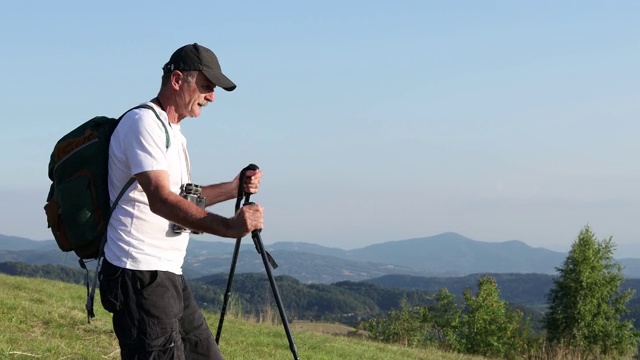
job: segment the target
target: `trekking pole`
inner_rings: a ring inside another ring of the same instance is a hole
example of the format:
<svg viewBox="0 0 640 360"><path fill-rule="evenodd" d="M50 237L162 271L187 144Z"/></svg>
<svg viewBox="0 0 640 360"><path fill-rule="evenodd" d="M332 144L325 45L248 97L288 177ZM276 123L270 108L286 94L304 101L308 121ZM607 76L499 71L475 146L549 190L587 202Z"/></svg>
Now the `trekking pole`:
<svg viewBox="0 0 640 360"><path fill-rule="evenodd" d="M215 340L217 344L219 344L226 311L230 296L233 278L237 262L242 238L237 238L236 241L232 258L226 289L224 295L224 299ZM244 196L244 179L248 170L259 170L258 166L254 164L250 164L242 170L239 176L239 184L235 208L235 213L239 212L241 201ZM245 197L245 204L249 201L250 194Z"/></svg>
<svg viewBox="0 0 640 360"><path fill-rule="evenodd" d="M265 250L260 234L260 230L254 230L252 233L252 238L256 247L262 258L265 268L273 293L279 312L287 338L289 343L289 347L293 355L295 360L299 360L296 347L289 327L288 322L274 277L271 270L271 265L274 261ZM253 204L248 202L245 204Z"/></svg>
<svg viewBox="0 0 640 360"><path fill-rule="evenodd" d="M254 230L251 235L256 249L261 256L279 312L291 351L295 360L299 360L299 356L289 327L288 322L275 280L271 270L272 266L275 269L278 265L269 253L265 249L260 234L260 230ZM216 343L218 343L221 336L222 327L230 295L232 283L240 247L241 238L237 238L236 242L226 289L225 292L223 305L216 336ZM244 195L244 205L251 205L250 198L251 194L244 194L244 182L245 175L247 170L259 170L258 166L254 164L250 164L241 171L236 206L236 214L239 210L241 201Z"/></svg>

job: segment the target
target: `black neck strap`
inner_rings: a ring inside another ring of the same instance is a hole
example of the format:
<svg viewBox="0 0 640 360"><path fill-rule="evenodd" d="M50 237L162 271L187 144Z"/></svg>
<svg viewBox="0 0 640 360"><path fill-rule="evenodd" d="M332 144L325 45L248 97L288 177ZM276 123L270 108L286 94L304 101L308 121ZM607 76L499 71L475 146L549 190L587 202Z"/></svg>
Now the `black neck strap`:
<svg viewBox="0 0 640 360"><path fill-rule="evenodd" d="M159 107L166 113L166 110L164 106L160 100L159 97L155 97L152 101L156 101Z"/></svg>

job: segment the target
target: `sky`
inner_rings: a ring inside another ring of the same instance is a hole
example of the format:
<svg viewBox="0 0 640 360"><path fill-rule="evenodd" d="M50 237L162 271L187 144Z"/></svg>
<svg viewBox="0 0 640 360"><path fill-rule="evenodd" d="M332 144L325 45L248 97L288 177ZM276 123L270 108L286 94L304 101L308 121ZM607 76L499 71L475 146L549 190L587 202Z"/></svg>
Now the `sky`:
<svg viewBox="0 0 640 360"><path fill-rule="evenodd" d="M194 183L207 184L229 181L247 164L256 163L264 172L260 192L251 198L265 208L264 242L297 241L353 250L371 244L455 232L475 240L494 242L519 240L535 247L566 251L584 226L589 225L599 238L613 237L615 244L640 243L637 219L640 212L640 80L640 2L632 1L201 1L7 1L0 24L0 59L5 85L0 90L4 117L0 145L3 175L0 179L0 233L38 240L52 239L43 210L50 182L47 176L48 158L58 138L95 115L119 116L124 110L155 97L160 86L161 67L176 48L195 41L214 50L225 73L239 86L234 92L216 91L216 100L197 118L185 119L181 126L188 140ZM233 201L210 208L218 214L233 216ZM199 235L200 240L220 240L212 236Z"/></svg>

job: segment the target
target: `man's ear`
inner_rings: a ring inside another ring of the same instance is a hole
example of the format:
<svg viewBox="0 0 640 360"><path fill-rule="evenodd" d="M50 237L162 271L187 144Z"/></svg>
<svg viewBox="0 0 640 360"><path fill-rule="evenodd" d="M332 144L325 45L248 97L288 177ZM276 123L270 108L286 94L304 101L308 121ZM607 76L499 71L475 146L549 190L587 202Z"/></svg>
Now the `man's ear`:
<svg viewBox="0 0 640 360"><path fill-rule="evenodd" d="M177 70L174 70L171 75L171 84L174 89L178 90L182 82L184 76L183 73Z"/></svg>

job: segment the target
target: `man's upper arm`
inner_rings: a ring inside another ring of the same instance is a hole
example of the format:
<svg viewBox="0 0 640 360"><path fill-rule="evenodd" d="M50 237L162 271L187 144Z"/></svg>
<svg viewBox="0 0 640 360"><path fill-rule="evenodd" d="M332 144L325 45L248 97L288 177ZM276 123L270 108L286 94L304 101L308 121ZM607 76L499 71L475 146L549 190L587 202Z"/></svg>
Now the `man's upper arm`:
<svg viewBox="0 0 640 360"><path fill-rule="evenodd" d="M134 175L134 176L147 196L152 211L156 212L155 209L162 207L162 203L168 201L168 197L172 194L170 187L169 176L166 170L151 170L149 171L145 171Z"/></svg>

